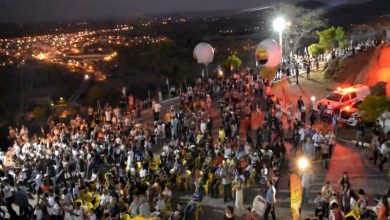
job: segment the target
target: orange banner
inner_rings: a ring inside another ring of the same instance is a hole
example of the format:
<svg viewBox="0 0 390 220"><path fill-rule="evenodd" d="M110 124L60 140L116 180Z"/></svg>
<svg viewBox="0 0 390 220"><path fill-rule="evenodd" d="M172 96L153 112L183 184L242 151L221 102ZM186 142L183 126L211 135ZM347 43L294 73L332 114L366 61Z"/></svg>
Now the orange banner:
<svg viewBox="0 0 390 220"><path fill-rule="evenodd" d="M291 209L292 219L295 220L299 220L300 218L300 210L302 202L302 189L300 177L296 174L291 174L290 177L290 191Z"/></svg>

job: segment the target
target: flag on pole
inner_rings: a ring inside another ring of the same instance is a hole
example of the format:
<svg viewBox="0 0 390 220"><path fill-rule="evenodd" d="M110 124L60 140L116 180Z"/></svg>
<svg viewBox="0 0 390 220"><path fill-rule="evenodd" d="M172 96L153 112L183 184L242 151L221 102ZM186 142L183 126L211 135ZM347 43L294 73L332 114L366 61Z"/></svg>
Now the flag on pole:
<svg viewBox="0 0 390 220"><path fill-rule="evenodd" d="M291 174L290 177L290 190L291 196L290 194L291 202L291 209L292 219L295 220L299 220L300 218L300 211L302 200L302 187L301 183L300 178L297 174Z"/></svg>
<svg viewBox="0 0 390 220"><path fill-rule="evenodd" d="M345 215L345 218L350 217L356 220L359 220L360 218L360 213L358 204L355 204L355 205L350 212Z"/></svg>
<svg viewBox="0 0 390 220"><path fill-rule="evenodd" d="M125 98L126 96L126 88L124 86L122 89L122 93Z"/></svg>
<svg viewBox="0 0 390 220"><path fill-rule="evenodd" d="M202 77L204 77L204 68L202 71Z"/></svg>

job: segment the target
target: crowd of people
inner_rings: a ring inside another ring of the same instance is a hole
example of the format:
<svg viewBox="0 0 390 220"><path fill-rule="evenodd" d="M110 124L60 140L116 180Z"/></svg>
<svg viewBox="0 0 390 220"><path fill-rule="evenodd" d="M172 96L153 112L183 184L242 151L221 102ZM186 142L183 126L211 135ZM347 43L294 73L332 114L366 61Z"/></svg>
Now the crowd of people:
<svg viewBox="0 0 390 220"><path fill-rule="evenodd" d="M286 107L282 100L270 93L269 82L247 71L242 71L228 77L205 81L199 80L180 94L180 103L165 110L157 100L152 103L153 123L140 123L136 116L128 109L107 105L100 113L90 106L85 117L77 115L66 123L49 122L47 127L38 134L31 134L25 126L9 128L9 138L13 143L7 155L2 155L0 167L1 191L8 213L12 219L19 217L23 219L63 219L67 220L88 219L130 219L134 217L170 219L202 219L203 196L222 197L224 202L232 201L235 193L235 207L227 206L223 219L233 219L237 216L246 215L246 219L251 220L257 219L257 215L250 210L246 211L243 201L245 187L260 186L266 188L264 218L268 219L269 213L275 219L276 192L280 173L286 166L286 141L291 142L293 152L301 152L313 160L323 159L325 168L331 155L335 138L332 129L324 131L315 128L313 123L306 123L306 104L300 97L294 106ZM177 189L193 193L191 199L186 203L179 202L175 208L172 204L173 194ZM14 209L13 202L20 208L17 214ZM29 201L32 197L36 200L33 207ZM254 118L260 121L256 124Z"/></svg>

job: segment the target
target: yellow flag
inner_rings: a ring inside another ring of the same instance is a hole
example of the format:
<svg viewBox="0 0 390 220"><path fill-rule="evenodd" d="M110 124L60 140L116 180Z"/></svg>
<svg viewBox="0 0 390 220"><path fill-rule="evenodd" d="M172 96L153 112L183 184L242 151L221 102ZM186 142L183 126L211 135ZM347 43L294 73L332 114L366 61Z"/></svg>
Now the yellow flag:
<svg viewBox="0 0 390 220"><path fill-rule="evenodd" d="M300 178L297 174L291 174L290 177L290 191L291 205L291 209L292 219L295 220L299 220L300 218L300 213L299 211L301 207L302 199L302 188Z"/></svg>
<svg viewBox="0 0 390 220"><path fill-rule="evenodd" d="M350 217L352 217L356 219L354 220L358 220L360 219L360 215L359 208L357 204L355 204L355 205L351 211L344 216L345 218Z"/></svg>

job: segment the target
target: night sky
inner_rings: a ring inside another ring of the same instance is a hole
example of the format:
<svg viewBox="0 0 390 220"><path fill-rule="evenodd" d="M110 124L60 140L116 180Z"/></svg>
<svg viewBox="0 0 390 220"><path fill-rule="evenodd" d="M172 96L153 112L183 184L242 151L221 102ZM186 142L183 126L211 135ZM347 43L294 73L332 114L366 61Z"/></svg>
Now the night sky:
<svg viewBox="0 0 390 220"><path fill-rule="evenodd" d="M89 19L101 19L124 18L140 16L147 14L158 14L193 11L237 10L245 9L255 7L272 5L278 2L278 0L0 0L0 23L14 23L37 22L45 21L49 22L54 21ZM327 0L326 3L332 2L349 2L352 0ZM293 3L300 0L280 0L280 1Z"/></svg>

